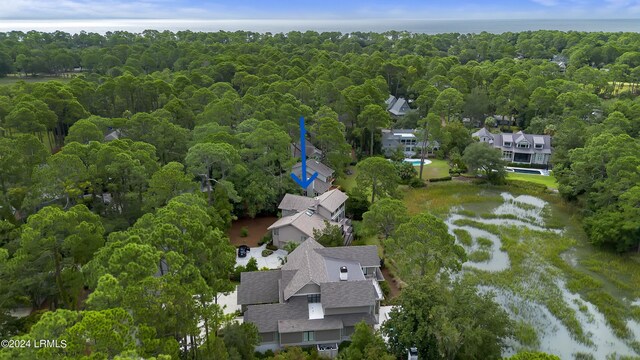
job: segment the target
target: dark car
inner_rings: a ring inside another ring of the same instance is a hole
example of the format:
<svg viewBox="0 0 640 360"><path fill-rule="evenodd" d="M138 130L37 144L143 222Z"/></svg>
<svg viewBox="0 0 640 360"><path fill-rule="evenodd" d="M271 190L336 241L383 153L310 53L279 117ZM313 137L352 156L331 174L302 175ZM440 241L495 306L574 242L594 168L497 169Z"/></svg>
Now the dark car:
<svg viewBox="0 0 640 360"><path fill-rule="evenodd" d="M246 257L247 253L248 251L249 253L250 249L247 245L240 245L238 249L238 257L242 258Z"/></svg>

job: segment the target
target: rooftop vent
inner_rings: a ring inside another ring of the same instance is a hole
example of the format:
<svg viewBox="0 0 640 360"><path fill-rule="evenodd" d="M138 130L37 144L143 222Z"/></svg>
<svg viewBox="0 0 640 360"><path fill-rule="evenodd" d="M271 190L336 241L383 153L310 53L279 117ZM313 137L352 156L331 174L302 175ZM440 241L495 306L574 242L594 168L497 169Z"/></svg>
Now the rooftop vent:
<svg viewBox="0 0 640 360"><path fill-rule="evenodd" d="M305 211L306 215L310 216L314 215L315 211L312 209L308 209Z"/></svg>
<svg viewBox="0 0 640 360"><path fill-rule="evenodd" d="M341 266L340 269L339 277L341 281L346 281L348 278L348 270L346 266Z"/></svg>

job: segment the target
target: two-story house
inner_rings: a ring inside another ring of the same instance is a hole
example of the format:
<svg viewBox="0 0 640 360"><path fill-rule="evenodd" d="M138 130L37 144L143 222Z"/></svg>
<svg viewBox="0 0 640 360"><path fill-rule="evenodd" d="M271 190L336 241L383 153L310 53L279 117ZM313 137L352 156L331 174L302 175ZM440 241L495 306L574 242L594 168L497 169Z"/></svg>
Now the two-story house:
<svg viewBox="0 0 640 360"><path fill-rule="evenodd" d="M345 245L349 244L353 238L353 233L350 219L346 219L345 210L345 203L348 198L346 194L336 188L316 197L312 198L304 196L290 194L286 194L278 207L282 213L282 217L268 228L272 233L273 244L278 247L282 247L289 242L295 242L300 243L304 241L309 237L313 237L313 229L323 230L327 223L340 226L345 238Z"/></svg>
<svg viewBox="0 0 640 360"><path fill-rule="evenodd" d="M471 135L476 138L481 142L485 142L502 151L503 159L511 163L517 163L543 165L548 166L552 152L551 139L550 135L530 135L520 131L516 133L506 133L494 134L489 132L485 127Z"/></svg>
<svg viewBox="0 0 640 360"><path fill-rule="evenodd" d="M356 246L325 248L312 238L308 238L287 256L287 261L281 269L275 270L242 273L237 300L244 313L244 321L254 323L258 329L261 343L257 350L277 349L286 346L316 346L322 355L336 356L339 343L350 339L356 324L362 321L372 326L379 322L379 309L383 294L378 282L384 280L380 268L380 260L376 246Z"/></svg>
<svg viewBox="0 0 640 360"><path fill-rule="evenodd" d="M382 150L386 156L391 156L396 150L401 148L406 158L411 158L420 153L424 143L418 140L418 135L419 131L415 129L382 129ZM426 146L427 154L433 154L433 152L439 150L439 143L436 141L428 141Z"/></svg>
<svg viewBox="0 0 640 360"><path fill-rule="evenodd" d="M334 170L317 160L313 159L308 159L306 163L306 171L307 175L306 178L310 178L314 173L318 174L312 183L306 188L305 192L307 196L315 196L323 194L329 190L332 187L334 179ZM292 172L302 180L302 163L300 162L292 166Z"/></svg>

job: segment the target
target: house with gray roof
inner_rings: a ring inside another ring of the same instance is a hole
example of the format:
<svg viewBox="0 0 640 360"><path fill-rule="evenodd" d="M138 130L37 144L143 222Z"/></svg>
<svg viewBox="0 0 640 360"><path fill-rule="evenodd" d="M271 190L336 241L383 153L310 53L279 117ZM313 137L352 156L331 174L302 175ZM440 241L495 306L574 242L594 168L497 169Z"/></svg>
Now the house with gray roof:
<svg viewBox="0 0 640 360"><path fill-rule="evenodd" d="M323 152L319 149L314 146L307 138L305 144L305 155L309 158L320 160L323 156ZM291 149L292 157L297 158L301 158L301 148L300 141L292 143L290 147Z"/></svg>
<svg viewBox="0 0 640 360"><path fill-rule="evenodd" d="M383 153L387 156L391 156L398 149L402 149L403 152L406 158L411 158L420 154L420 152L423 147L424 142L418 140L419 133L419 129L382 129L382 147ZM426 147L428 156L439 150L439 143L436 141L428 141Z"/></svg>
<svg viewBox="0 0 640 360"><path fill-rule="evenodd" d="M278 207L283 216L268 228L272 233L273 244L278 247L282 247L289 242L293 242L300 243L313 236L313 229L321 230L325 228L327 224L340 226L345 238L345 245L347 245L353 240L353 229L350 220L346 218L345 211L345 204L348 197L345 193L337 189L333 189L313 198L298 195L286 194Z"/></svg>
<svg viewBox="0 0 640 360"><path fill-rule="evenodd" d="M266 271L241 273L241 282L238 288L238 302L244 313L244 321L255 324L260 335L260 349L276 349L286 346L317 346L322 354L322 349L337 349L337 345L343 341L349 340L354 331L355 324L362 321L372 326L379 322L379 309L383 294L378 281L384 281L380 268L377 246L351 246L335 248L325 248L312 238L308 238L289 254L286 262L281 269Z"/></svg>
<svg viewBox="0 0 640 360"><path fill-rule="evenodd" d="M316 159L308 159L306 163L306 168L307 178L310 178L316 171L318 175L314 180L305 190L306 195L311 197L323 194L329 190L333 186L334 176L334 170ZM299 162L292 167L292 171L298 178L302 178L302 163Z"/></svg>
<svg viewBox="0 0 640 360"><path fill-rule="evenodd" d="M543 165L548 166L552 152L551 139L550 135L536 135L526 134L521 131L515 133L504 133L494 134L490 132L485 128L483 128L472 134L473 137L494 147L501 150L503 155L503 159L511 163Z"/></svg>
<svg viewBox="0 0 640 360"><path fill-rule="evenodd" d="M405 115L410 109L408 101L401 97L397 98L391 94L385 102L388 111L395 117L400 117Z"/></svg>

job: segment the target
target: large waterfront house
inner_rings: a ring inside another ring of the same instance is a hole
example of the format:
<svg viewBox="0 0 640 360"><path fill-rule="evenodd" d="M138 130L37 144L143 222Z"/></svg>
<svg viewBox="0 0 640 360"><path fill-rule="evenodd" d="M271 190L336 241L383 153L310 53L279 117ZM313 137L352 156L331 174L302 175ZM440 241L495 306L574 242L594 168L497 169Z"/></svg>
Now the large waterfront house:
<svg viewBox="0 0 640 360"><path fill-rule="evenodd" d="M256 349L262 351L289 346L317 347L321 355L333 357L337 354L338 344L350 338L354 331L354 325L362 321L372 326L379 322L379 309L383 294L378 282L384 280L380 268L380 260L376 246L354 246L326 248L312 238L308 238L287 256L287 260L281 269L242 273L237 300L244 314L244 321L256 324L260 337L260 344Z"/></svg>
<svg viewBox="0 0 640 360"><path fill-rule="evenodd" d="M502 133L494 134L490 132L485 127L471 135L479 141L486 143L502 151L503 159L509 163L543 165L548 166L552 152L551 139L550 135L536 135L526 134L521 131L514 133Z"/></svg>
<svg viewBox="0 0 640 360"><path fill-rule="evenodd" d="M273 244L280 248L289 242L293 242L300 243L313 236L313 229L321 230L325 228L327 224L340 226L344 235L345 245L349 245L353 238L353 231L350 220L345 216L345 203L348 198L346 194L337 189L333 189L315 197L310 197L290 194L286 194L278 207L283 216L268 228L272 234Z"/></svg>
<svg viewBox="0 0 640 360"><path fill-rule="evenodd" d="M424 143L418 140L418 135L419 131L415 129L382 129L382 147L383 153L387 156L391 156L398 149L402 150L406 158L411 158L419 155ZM439 144L436 140L431 142L427 142L427 154L431 154L439 149Z"/></svg>

